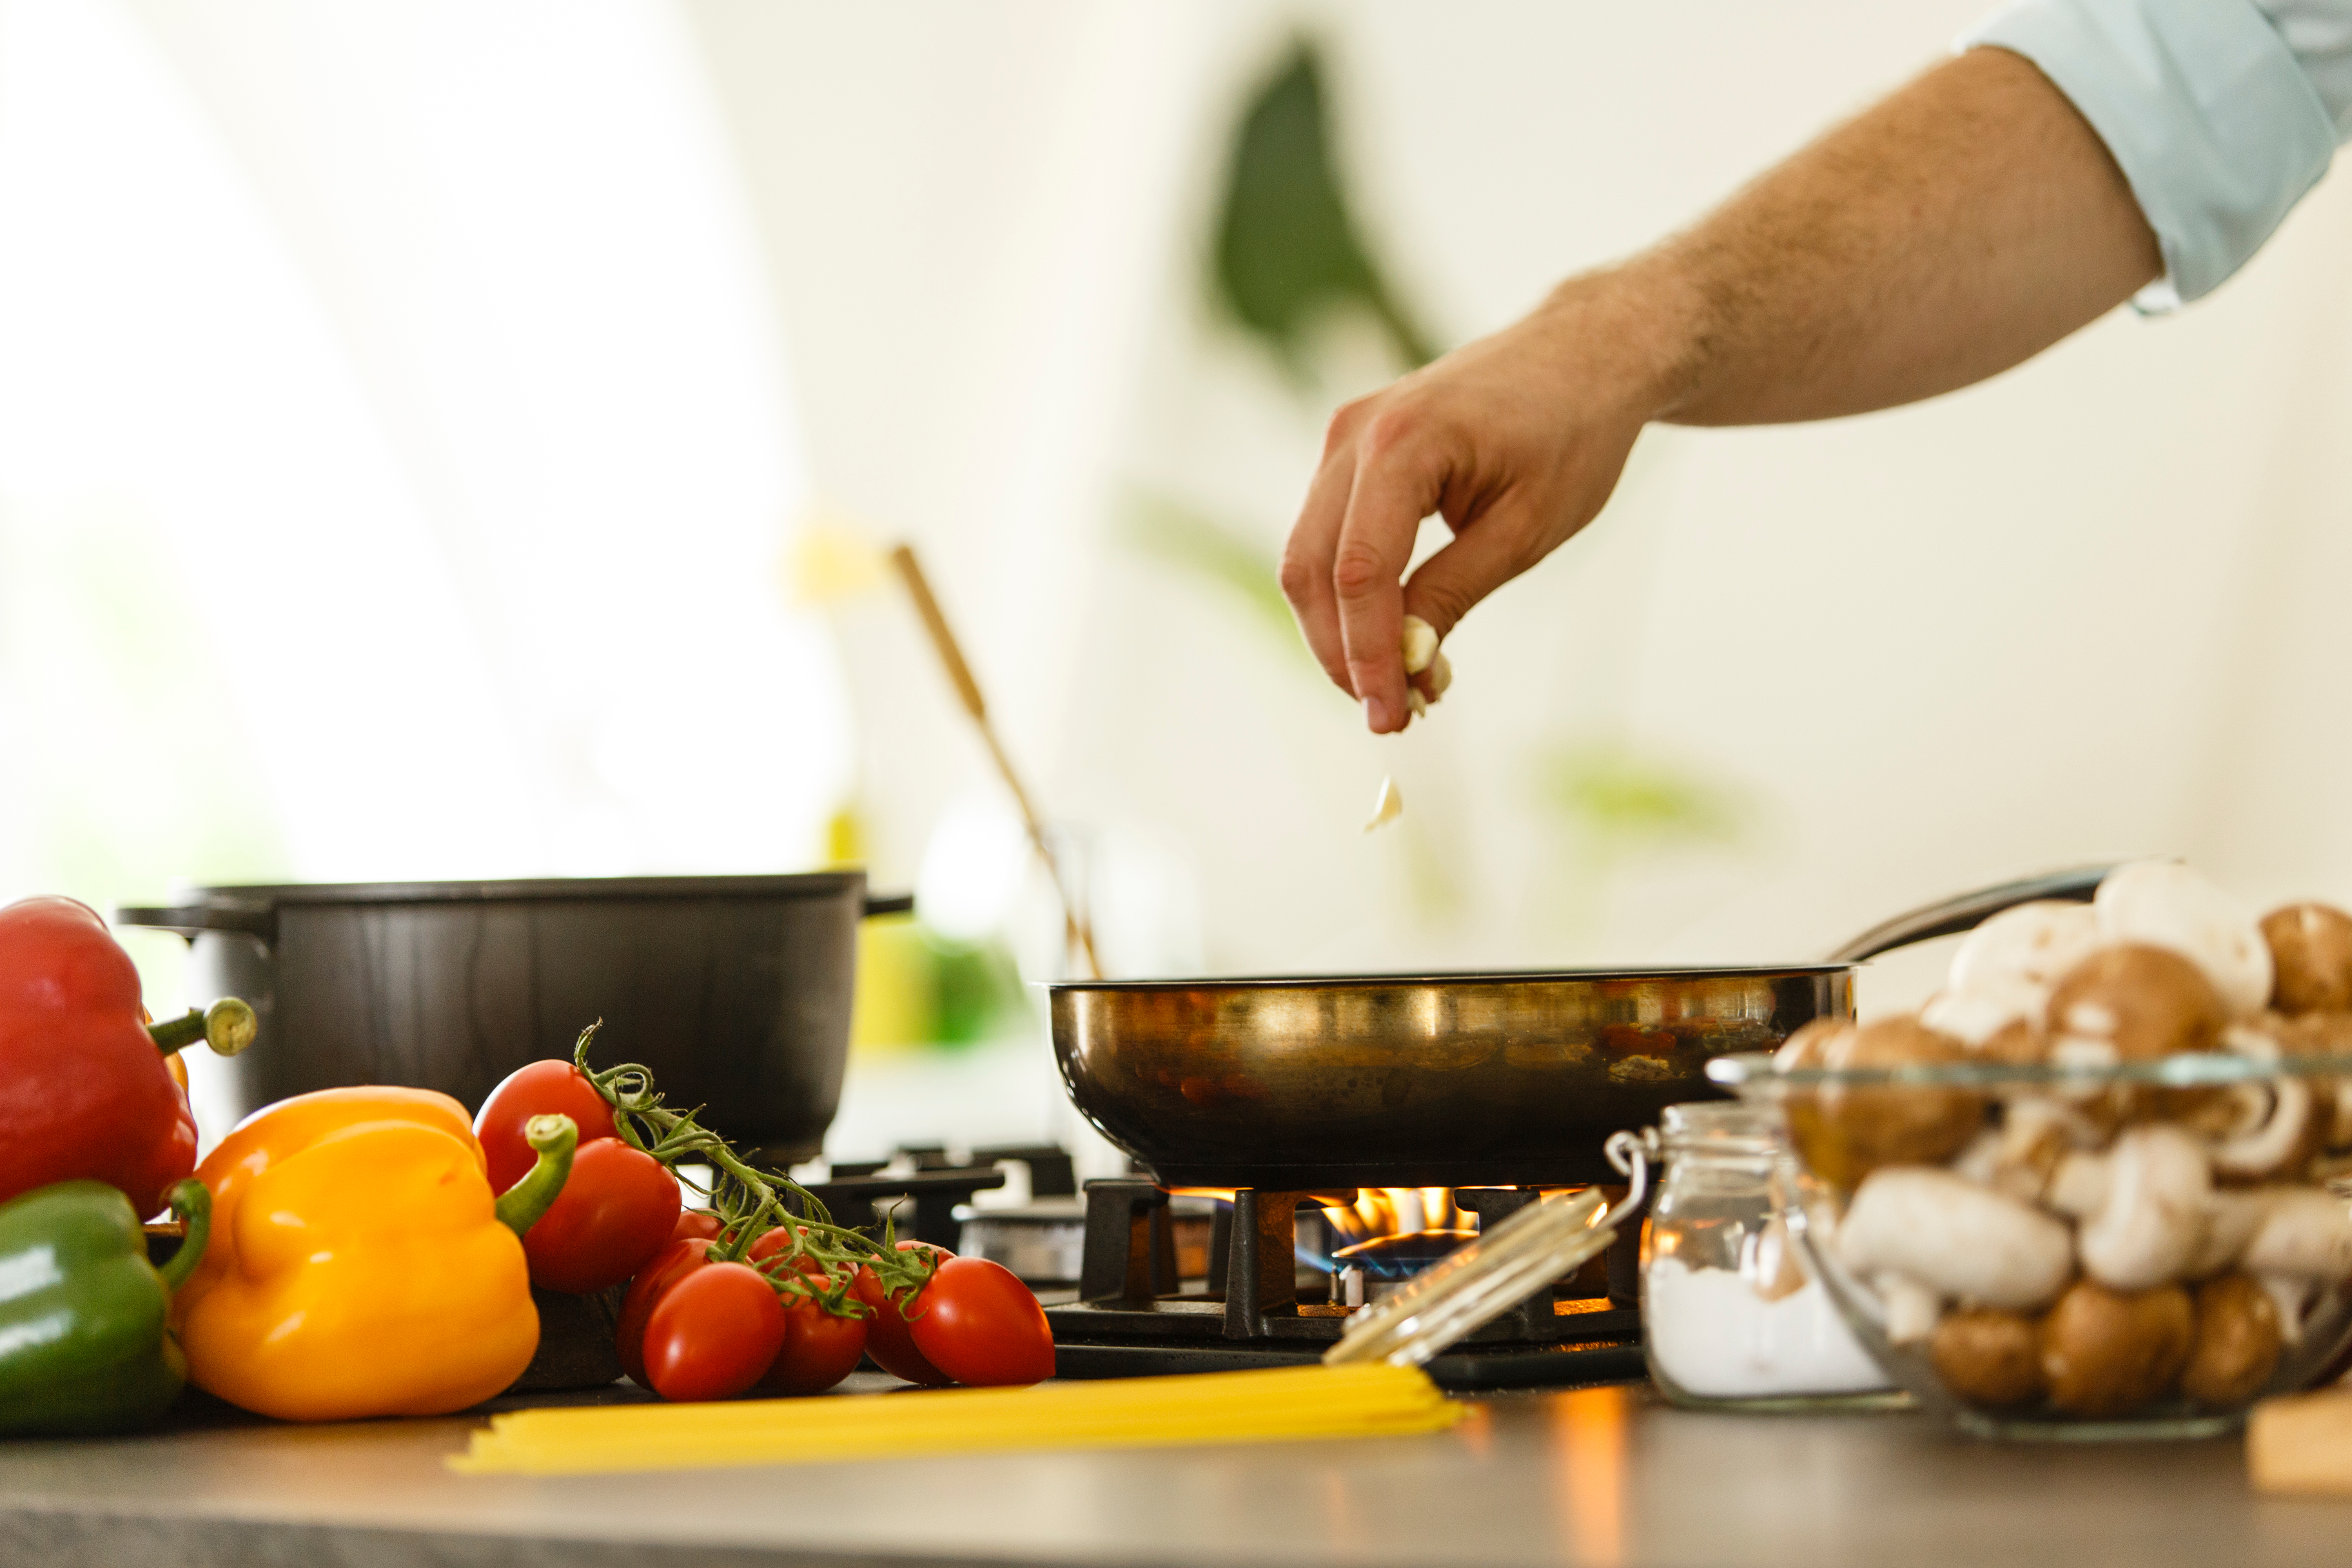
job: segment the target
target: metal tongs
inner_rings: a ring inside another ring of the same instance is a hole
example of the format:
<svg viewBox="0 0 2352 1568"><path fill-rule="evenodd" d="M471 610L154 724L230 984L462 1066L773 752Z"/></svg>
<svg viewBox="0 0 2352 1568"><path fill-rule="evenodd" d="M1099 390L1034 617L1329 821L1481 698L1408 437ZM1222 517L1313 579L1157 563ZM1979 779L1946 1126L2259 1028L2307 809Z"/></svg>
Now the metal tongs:
<svg viewBox="0 0 2352 1568"><path fill-rule="evenodd" d="M1621 1226L1639 1215L1646 1195L1648 1170L1659 1154L1658 1132L1654 1129L1613 1133L1603 1147L1607 1159L1629 1182L1627 1195L1604 1213L1604 1197L1596 1187L1547 1194L1454 1251L1381 1300L1355 1313L1348 1330L1321 1360L1331 1365L1382 1361L1397 1366L1419 1366L1612 1246Z"/></svg>

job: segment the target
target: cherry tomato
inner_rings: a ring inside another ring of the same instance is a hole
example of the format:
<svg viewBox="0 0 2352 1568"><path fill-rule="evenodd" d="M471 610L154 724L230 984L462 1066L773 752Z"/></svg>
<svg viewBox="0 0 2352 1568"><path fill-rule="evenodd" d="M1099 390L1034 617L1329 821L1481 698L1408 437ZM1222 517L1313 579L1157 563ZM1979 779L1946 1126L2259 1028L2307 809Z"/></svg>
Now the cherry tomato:
<svg viewBox="0 0 2352 1568"><path fill-rule="evenodd" d="M644 1357L653 1388L667 1400L686 1401L727 1398L751 1388L774 1362L787 1337L788 1319L773 1288L758 1271L740 1262L707 1264L674 1284L655 1307L645 1329Z"/></svg>
<svg viewBox="0 0 2352 1568"><path fill-rule="evenodd" d="M569 1177L552 1205L522 1237L532 1283L545 1289L580 1294L595 1292L627 1280L671 1240L680 1219L680 1190L675 1176L645 1152L609 1136L579 1146Z"/></svg>
<svg viewBox="0 0 2352 1568"><path fill-rule="evenodd" d="M784 1344L755 1386L761 1393L785 1395L812 1394L832 1388L856 1369L866 1347L870 1319L835 1315L813 1300L800 1300L786 1309L788 1330Z"/></svg>
<svg viewBox="0 0 2352 1568"><path fill-rule="evenodd" d="M615 1331L616 1349L625 1373L642 1387L651 1387L644 1352L646 1331L652 1313L673 1286L707 1265L707 1254L713 1242L707 1238L689 1238L670 1243L637 1273L626 1293Z"/></svg>
<svg viewBox="0 0 2352 1568"><path fill-rule="evenodd" d="M1055 1368L1055 1347L1049 1324L1035 1296L1010 1270L986 1259L947 1258L911 1305L908 1317L914 1346L936 1368L956 1382L972 1386L1029 1384L1052 1377Z"/></svg>
<svg viewBox="0 0 2352 1568"><path fill-rule="evenodd" d="M808 1394L832 1388L855 1370L866 1347L870 1319L835 1315L814 1300L802 1298L786 1308L790 1326L785 1345L758 1385L761 1392L780 1394ZM779 1254L790 1246L793 1231L781 1226L756 1238L747 1255L754 1261ZM801 1264L802 1272L817 1279L824 1272L811 1260Z"/></svg>
<svg viewBox="0 0 2352 1568"><path fill-rule="evenodd" d="M908 1322L870 1269L861 1268L852 1289L875 1313L866 1324L866 1353L884 1371L903 1380L926 1386L942 1386L952 1381L927 1360L914 1343ZM924 1248L936 1253L943 1262L954 1255L919 1241L899 1241L899 1250Z"/></svg>
<svg viewBox="0 0 2352 1568"><path fill-rule="evenodd" d="M610 1106L572 1062L559 1058L531 1062L516 1070L493 1089L478 1112L473 1130L487 1156L487 1173L493 1192L502 1194L531 1169L538 1157L526 1142L522 1128L533 1115L559 1113L570 1116L578 1127L580 1145L617 1135Z"/></svg>

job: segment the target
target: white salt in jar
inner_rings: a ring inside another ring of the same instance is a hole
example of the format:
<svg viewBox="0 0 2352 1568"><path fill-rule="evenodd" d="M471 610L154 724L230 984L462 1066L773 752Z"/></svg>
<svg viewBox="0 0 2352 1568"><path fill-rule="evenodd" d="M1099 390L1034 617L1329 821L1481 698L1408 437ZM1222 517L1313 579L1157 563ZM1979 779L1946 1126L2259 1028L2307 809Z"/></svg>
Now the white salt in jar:
<svg viewBox="0 0 2352 1568"><path fill-rule="evenodd" d="M1851 1336L1822 1286L1805 1276L1775 1215L1770 1181L1784 1147L1777 1119L1768 1110L1726 1100L1668 1106L1659 1121L1664 1164L1643 1246L1641 1299L1645 1354L1652 1378L1678 1405L1706 1407L1815 1407L1824 1403L1874 1405L1899 1400L1889 1381Z"/></svg>

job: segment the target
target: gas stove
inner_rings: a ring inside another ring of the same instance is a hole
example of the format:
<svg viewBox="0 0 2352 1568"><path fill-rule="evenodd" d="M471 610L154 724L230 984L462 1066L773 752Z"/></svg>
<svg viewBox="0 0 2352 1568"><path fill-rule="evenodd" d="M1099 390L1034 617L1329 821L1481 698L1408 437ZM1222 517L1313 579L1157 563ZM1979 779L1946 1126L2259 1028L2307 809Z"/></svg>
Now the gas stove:
<svg viewBox="0 0 2352 1568"><path fill-rule="evenodd" d="M1076 1300L1045 1308L1056 1342L1057 1375L1080 1378L1213 1372L1315 1362L1345 1331L1355 1297L1377 1295L1338 1271L1300 1270L1299 1214L1355 1202L1354 1192L1237 1190L1217 1207L1207 1248L1206 1279L1194 1289L1180 1275L1171 1191L1141 1178L1088 1181L1084 1194L1086 1229ZM1581 1271L1483 1328L1428 1364L1440 1386L1460 1391L1620 1382L1644 1375L1635 1296L1639 1226L1631 1226L1603 1268ZM1540 1196L1534 1187L1465 1187L1452 1190L1452 1203L1489 1227ZM1424 1247L1420 1262L1444 1249Z"/></svg>

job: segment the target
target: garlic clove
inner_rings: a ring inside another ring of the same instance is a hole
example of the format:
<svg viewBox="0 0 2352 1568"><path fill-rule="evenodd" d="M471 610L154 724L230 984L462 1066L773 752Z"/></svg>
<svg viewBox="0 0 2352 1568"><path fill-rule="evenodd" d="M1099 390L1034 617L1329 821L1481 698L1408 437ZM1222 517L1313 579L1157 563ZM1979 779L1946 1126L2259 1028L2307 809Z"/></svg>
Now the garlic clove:
<svg viewBox="0 0 2352 1568"><path fill-rule="evenodd" d="M1428 668L1428 682L1429 700L1433 703L1440 700L1452 684L1453 675L1450 660L1441 649L1434 653Z"/></svg>
<svg viewBox="0 0 2352 1568"><path fill-rule="evenodd" d="M1383 777L1373 813L1363 830L1369 833L1394 820L1401 816L1402 809L1402 798L1391 778Z"/></svg>
<svg viewBox="0 0 2352 1568"><path fill-rule="evenodd" d="M1431 625L1418 616L1408 615L1402 620L1402 649L1407 675L1416 675L1430 668L1438 649L1438 636Z"/></svg>

